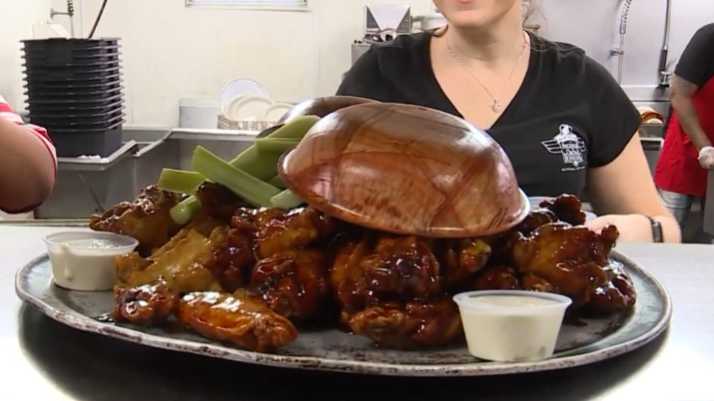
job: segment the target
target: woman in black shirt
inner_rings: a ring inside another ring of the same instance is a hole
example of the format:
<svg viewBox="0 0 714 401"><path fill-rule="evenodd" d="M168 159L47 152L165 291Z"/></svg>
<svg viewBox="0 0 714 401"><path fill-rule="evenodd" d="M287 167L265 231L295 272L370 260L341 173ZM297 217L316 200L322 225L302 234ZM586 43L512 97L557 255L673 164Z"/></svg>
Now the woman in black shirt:
<svg viewBox="0 0 714 401"><path fill-rule="evenodd" d="M604 215L588 223L596 231L609 224L617 225L623 240L653 240L653 224L661 223L666 241L680 241L679 226L661 203L652 181L638 137L639 114L622 90L607 71L578 48L569 44L550 42L523 31L522 24L525 6L521 0L434 0L436 5L448 21L448 26L434 32L402 36L391 42L374 46L355 63L340 86L337 94L366 97L382 101L421 105L454 114L484 129L500 144L511 159L520 185L529 196L551 196L570 192L582 197L586 192L596 211Z"/></svg>

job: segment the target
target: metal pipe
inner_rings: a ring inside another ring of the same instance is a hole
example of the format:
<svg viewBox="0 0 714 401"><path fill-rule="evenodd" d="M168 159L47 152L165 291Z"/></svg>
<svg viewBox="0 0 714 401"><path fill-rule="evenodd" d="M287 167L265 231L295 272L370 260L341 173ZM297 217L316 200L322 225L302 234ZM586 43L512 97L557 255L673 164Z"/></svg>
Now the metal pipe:
<svg viewBox="0 0 714 401"><path fill-rule="evenodd" d="M670 38L671 20L671 0L666 0L666 8L665 23L663 44L661 51L658 71L659 75L659 87L667 87L669 84L671 73L667 71L668 52Z"/></svg>
<svg viewBox="0 0 714 401"><path fill-rule="evenodd" d="M74 13L74 7L73 0L66 0L67 6L67 10L63 12L64 11L58 11L52 8L50 10L50 19L54 19L55 15L67 15L69 19L70 27L70 35L73 39L74 35L74 19L73 21Z"/></svg>
<svg viewBox="0 0 714 401"><path fill-rule="evenodd" d="M617 83L622 84L623 79L624 59L624 48L625 38L627 31L627 26L630 8L631 6L632 0L623 0L623 3L619 18L619 25L618 29L619 37L619 44L615 48L610 51L611 55L618 55Z"/></svg>

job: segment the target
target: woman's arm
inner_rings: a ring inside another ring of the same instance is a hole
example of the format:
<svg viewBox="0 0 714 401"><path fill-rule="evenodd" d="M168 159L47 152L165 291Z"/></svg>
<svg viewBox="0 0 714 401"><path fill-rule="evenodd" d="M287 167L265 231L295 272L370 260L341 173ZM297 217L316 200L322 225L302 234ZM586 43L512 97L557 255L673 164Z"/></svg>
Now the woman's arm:
<svg viewBox="0 0 714 401"><path fill-rule="evenodd" d="M651 224L645 216L650 216L662 224L665 242L681 242L681 235L679 225L662 203L654 185L643 150L641 146L639 134L636 133L617 158L605 166L594 168L589 171L588 183L588 189L591 201L596 212L603 215L587 224L593 229L598 231L608 224L616 225L621 234L620 238L624 241L652 241L652 235Z"/></svg>
<svg viewBox="0 0 714 401"><path fill-rule="evenodd" d="M55 173L54 158L42 139L28 126L19 125L0 117L0 209L11 213L27 211L38 205L48 197L54 185Z"/></svg>

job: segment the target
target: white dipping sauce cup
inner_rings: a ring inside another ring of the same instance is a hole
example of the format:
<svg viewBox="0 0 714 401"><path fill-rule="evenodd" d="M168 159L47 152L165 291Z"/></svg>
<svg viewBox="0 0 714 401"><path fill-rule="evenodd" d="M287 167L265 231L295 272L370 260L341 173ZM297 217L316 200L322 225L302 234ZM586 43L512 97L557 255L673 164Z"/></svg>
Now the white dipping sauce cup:
<svg viewBox="0 0 714 401"><path fill-rule="evenodd" d="M495 290L491 291L474 291L457 294L453 298L459 308L469 351L473 356L483 359L495 361L534 361L549 358L553 353L566 308L571 304L571 299L563 295L541 292L510 290Z"/></svg>
<svg viewBox="0 0 714 401"><path fill-rule="evenodd" d="M102 291L112 289L116 277L114 259L117 256L125 255L133 251L138 244L137 240L131 237L107 232L81 231L53 233L44 239L48 250L55 284L66 289L88 291Z"/></svg>

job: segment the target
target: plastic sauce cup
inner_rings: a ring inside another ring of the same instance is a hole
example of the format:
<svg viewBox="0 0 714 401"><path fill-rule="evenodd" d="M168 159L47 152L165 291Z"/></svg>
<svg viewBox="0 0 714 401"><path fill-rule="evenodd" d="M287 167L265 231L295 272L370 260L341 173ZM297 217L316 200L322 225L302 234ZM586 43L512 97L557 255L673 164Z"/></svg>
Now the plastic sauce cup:
<svg viewBox="0 0 714 401"><path fill-rule="evenodd" d="M570 298L558 294L528 291L510 290L495 290L491 291L474 291L457 294L453 298L459 308L469 351L473 356L483 359L495 361L534 361L549 358L553 353L565 311L571 303Z"/></svg>
<svg viewBox="0 0 714 401"><path fill-rule="evenodd" d="M71 231L52 234L44 238L48 251L53 273L53 280L56 285L67 289L87 291L102 291L112 289L116 277L114 259L117 256L125 255L133 251L138 244L137 240L131 237L107 232L81 231Z"/></svg>

